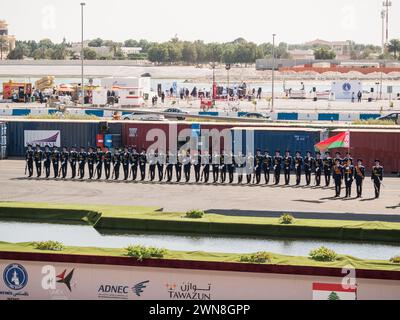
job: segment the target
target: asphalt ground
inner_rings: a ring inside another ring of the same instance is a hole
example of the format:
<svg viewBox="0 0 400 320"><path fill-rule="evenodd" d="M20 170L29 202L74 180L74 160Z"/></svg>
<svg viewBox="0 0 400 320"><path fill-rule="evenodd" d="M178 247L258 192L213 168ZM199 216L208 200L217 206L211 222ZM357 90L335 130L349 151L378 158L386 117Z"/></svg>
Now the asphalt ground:
<svg viewBox="0 0 400 320"><path fill-rule="evenodd" d="M353 198L347 199L335 199L333 186L329 188L310 187L304 186L305 181L304 176L301 187L290 186L254 185L238 185L236 176L234 185L222 184L196 184L193 180L189 183L142 182L70 180L35 178L29 179L24 176L25 162L20 160L2 160L0 164L0 201L44 202L48 203L81 204L128 205L158 207L170 212L175 211L183 212L193 209L201 209L206 211L228 215L267 217L274 217L286 213L295 213L295 217L302 218L350 220L395 221L400 222L400 179L393 177L385 178L380 199L374 199L374 192L373 185L370 179L366 179L364 186L364 199L355 199L355 184L353 188ZM295 183L293 176L291 184Z"/></svg>

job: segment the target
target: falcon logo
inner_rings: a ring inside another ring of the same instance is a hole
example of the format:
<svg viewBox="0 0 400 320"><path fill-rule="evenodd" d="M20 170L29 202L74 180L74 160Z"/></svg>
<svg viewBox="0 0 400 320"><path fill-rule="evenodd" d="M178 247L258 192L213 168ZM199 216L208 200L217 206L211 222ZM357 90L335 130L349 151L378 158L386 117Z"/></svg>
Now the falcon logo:
<svg viewBox="0 0 400 320"><path fill-rule="evenodd" d="M67 276L66 274L67 270L66 269L59 275L57 275L57 283L61 283L66 285L70 292L72 292L71 285L72 278L74 273L74 268Z"/></svg>
<svg viewBox="0 0 400 320"><path fill-rule="evenodd" d="M145 288L147 288L147 284L151 281L145 281L140 283L139 283L135 285L132 289L135 294L139 297L141 297L141 295L144 291Z"/></svg>

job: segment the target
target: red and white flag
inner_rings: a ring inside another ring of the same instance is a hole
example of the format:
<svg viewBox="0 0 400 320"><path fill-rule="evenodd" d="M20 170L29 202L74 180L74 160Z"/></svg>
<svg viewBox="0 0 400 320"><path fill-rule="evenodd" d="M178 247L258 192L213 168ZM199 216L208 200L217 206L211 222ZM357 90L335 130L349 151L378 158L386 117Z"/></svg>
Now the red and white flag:
<svg viewBox="0 0 400 320"><path fill-rule="evenodd" d="M344 288L342 284L333 284L313 283L313 300L357 300L357 287Z"/></svg>

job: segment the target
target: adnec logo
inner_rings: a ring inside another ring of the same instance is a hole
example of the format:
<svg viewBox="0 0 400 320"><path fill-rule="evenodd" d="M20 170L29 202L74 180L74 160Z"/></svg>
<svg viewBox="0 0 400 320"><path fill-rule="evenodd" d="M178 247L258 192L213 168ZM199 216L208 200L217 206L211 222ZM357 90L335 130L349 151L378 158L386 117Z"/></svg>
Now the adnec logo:
<svg viewBox="0 0 400 320"><path fill-rule="evenodd" d="M28 282L28 274L26 270L22 265L18 264L11 264L6 267L3 273L3 279L6 286L12 290L20 290L24 288L27 284Z"/></svg>
<svg viewBox="0 0 400 320"><path fill-rule="evenodd" d="M344 83L343 85L343 89L345 92L349 92L350 91L352 87L350 83Z"/></svg>

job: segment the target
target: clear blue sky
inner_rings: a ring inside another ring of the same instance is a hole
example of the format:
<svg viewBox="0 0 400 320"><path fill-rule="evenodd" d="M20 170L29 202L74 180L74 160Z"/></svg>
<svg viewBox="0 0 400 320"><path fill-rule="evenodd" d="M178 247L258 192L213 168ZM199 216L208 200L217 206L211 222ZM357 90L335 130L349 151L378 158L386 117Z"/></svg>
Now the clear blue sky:
<svg viewBox="0 0 400 320"><path fill-rule="evenodd" d="M263 0L204 0L200 1L182 0L147 0L143 1L121 0L86 0L87 5L85 9L86 24L85 39L98 37L120 41L130 38L137 39L143 38L154 41L165 41L177 34L179 38L187 40L203 39L207 41L230 41L240 36L257 43L270 41L272 33L278 33L278 41L285 41L291 43L301 43L318 38L329 40L354 40L361 43L381 44L381 25L380 12L383 0L338 0L332 1L322 0L281 0L277 1ZM55 41L61 41L64 36L69 41L76 41L80 39L80 0L14 0L10 1L0 1L0 18L9 21L11 34L22 40L49 38ZM392 0L390 38L400 38L400 0Z"/></svg>

